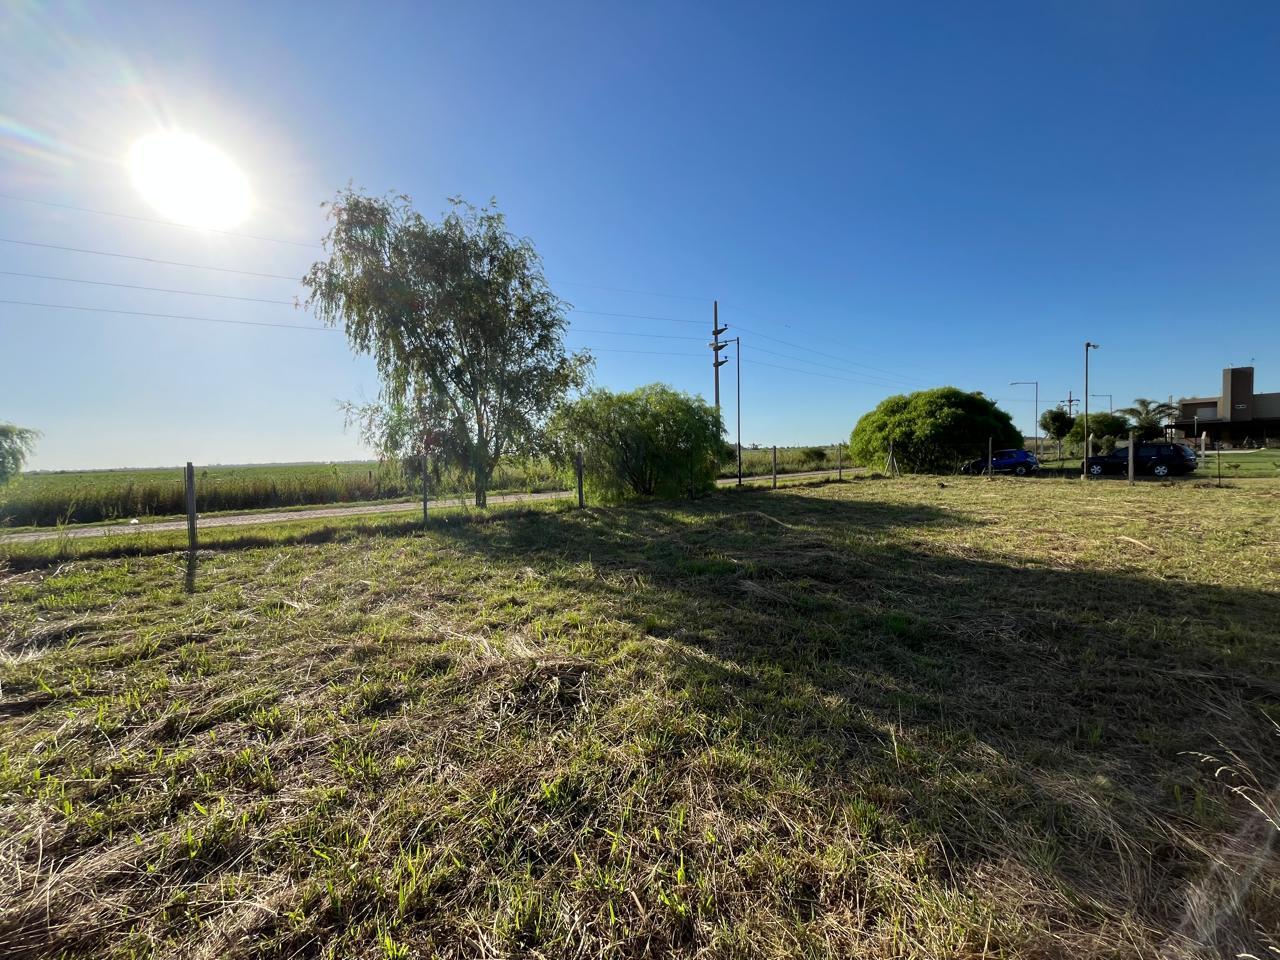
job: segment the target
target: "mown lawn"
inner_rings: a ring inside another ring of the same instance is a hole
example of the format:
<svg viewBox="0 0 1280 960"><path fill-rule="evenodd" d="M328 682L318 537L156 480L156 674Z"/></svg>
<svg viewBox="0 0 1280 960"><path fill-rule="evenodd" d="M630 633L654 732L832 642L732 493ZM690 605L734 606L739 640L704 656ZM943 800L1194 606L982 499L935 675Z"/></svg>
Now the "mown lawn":
<svg viewBox="0 0 1280 960"><path fill-rule="evenodd" d="M474 957L478 956L1097 957L1267 956L1280 922L1275 792L1280 773L1280 483L1261 480L1215 486L964 479L876 480L727 492L696 502L581 511L560 507L437 520L425 534L400 525L287 528L259 547L227 540L202 554L192 594L182 553L48 562L30 554L0 579L0 949L4 957Z"/></svg>

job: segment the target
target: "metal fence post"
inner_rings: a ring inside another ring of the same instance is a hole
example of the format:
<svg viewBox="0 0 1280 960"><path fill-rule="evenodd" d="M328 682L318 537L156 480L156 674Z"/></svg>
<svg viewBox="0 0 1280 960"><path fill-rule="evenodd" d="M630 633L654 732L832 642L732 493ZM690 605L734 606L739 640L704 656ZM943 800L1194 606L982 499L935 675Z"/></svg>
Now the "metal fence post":
<svg viewBox="0 0 1280 960"><path fill-rule="evenodd" d="M584 494L584 462L582 450L579 448L576 452L575 461L576 483L578 503L579 508L585 507Z"/></svg>
<svg viewBox="0 0 1280 960"><path fill-rule="evenodd" d="M424 530L426 528L428 520L429 490L428 489L428 465L427 456L424 452L421 459L422 477L422 495L423 513L422 517Z"/></svg>
<svg viewBox="0 0 1280 960"><path fill-rule="evenodd" d="M772 448L772 485L773 489L777 489L777 447L775 444Z"/></svg>
<svg viewBox="0 0 1280 960"><path fill-rule="evenodd" d="M988 443L988 449L987 468L986 472L989 479L993 478L994 474L993 449L993 438L989 436Z"/></svg>
<svg viewBox="0 0 1280 960"><path fill-rule="evenodd" d="M1136 432L1131 430L1129 434L1128 467L1128 481L1131 486L1135 483L1136 461Z"/></svg>
<svg viewBox="0 0 1280 960"><path fill-rule="evenodd" d="M837 445L838 469L838 479L842 481L843 475L843 468L842 455L843 445L838 443Z"/></svg>

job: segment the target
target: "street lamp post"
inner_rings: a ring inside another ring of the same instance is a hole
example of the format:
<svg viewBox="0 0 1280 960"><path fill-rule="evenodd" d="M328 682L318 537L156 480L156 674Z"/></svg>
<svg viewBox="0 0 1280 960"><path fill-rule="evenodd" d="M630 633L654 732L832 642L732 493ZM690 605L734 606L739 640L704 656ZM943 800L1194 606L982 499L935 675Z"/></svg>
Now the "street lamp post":
<svg viewBox="0 0 1280 960"><path fill-rule="evenodd" d="M1109 413L1114 413L1113 394L1107 393L1098 393L1096 394L1091 394L1091 396L1099 398L1106 398L1108 401L1108 405Z"/></svg>
<svg viewBox="0 0 1280 960"><path fill-rule="evenodd" d="M1035 450L1037 458L1041 455L1038 394L1038 381L1012 381L1009 385L1034 385L1035 389L1035 411L1034 415L1035 419Z"/></svg>
<svg viewBox="0 0 1280 960"><path fill-rule="evenodd" d="M1098 344L1086 341L1084 348L1084 384L1083 413L1084 421L1083 430L1085 445L1085 451L1082 463L1081 476L1087 478L1088 460L1091 450L1091 438L1088 414L1089 380L1089 350L1099 348Z"/></svg>

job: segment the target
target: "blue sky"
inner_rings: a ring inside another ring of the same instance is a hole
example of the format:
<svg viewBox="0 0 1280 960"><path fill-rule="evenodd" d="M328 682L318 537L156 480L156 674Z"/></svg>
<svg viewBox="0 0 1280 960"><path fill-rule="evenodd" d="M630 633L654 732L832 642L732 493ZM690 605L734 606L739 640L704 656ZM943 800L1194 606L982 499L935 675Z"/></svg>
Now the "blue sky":
<svg viewBox="0 0 1280 960"><path fill-rule="evenodd" d="M1033 390L1007 382L1039 379L1042 406L1083 390L1082 341L1096 340L1091 388L1116 400L1216 393L1222 366L1256 362L1258 390L1280 390L1280 69L1280 7L1272 3L539 4L14 3L0 12L0 194L0 233L1 238L300 277L325 226L319 204L350 180L372 192L403 191L432 214L452 195L499 200L513 230L535 240L556 291L575 305L569 344L597 348L596 382L618 389L658 380L710 396L706 343L713 297L743 343L743 441L765 444L835 441L886 394L946 383L987 392L1031 431ZM44 431L33 468L66 468L362 457L335 403L377 395L371 363L352 356L340 334L0 304L0 417ZM314 321L291 306L11 276L22 273L288 301L301 291L296 283L0 242L0 300L306 325ZM47 205L63 204L143 218L157 216L133 189L123 159L138 136L176 125L233 155L250 180L256 205L238 231L293 243L250 240ZM733 422L731 373L723 388Z"/></svg>

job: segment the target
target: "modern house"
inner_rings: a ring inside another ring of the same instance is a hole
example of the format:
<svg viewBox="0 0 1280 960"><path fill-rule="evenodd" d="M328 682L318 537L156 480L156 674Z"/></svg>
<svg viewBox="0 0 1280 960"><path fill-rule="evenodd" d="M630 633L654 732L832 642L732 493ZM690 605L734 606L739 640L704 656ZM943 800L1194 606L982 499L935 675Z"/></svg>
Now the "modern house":
<svg viewBox="0 0 1280 960"><path fill-rule="evenodd" d="M1198 437L1207 433L1209 442L1240 446L1246 443L1262 446L1266 441L1280 438L1280 392L1254 393L1254 367L1230 367L1223 370L1222 393L1218 396L1181 399L1173 428L1185 437Z"/></svg>

